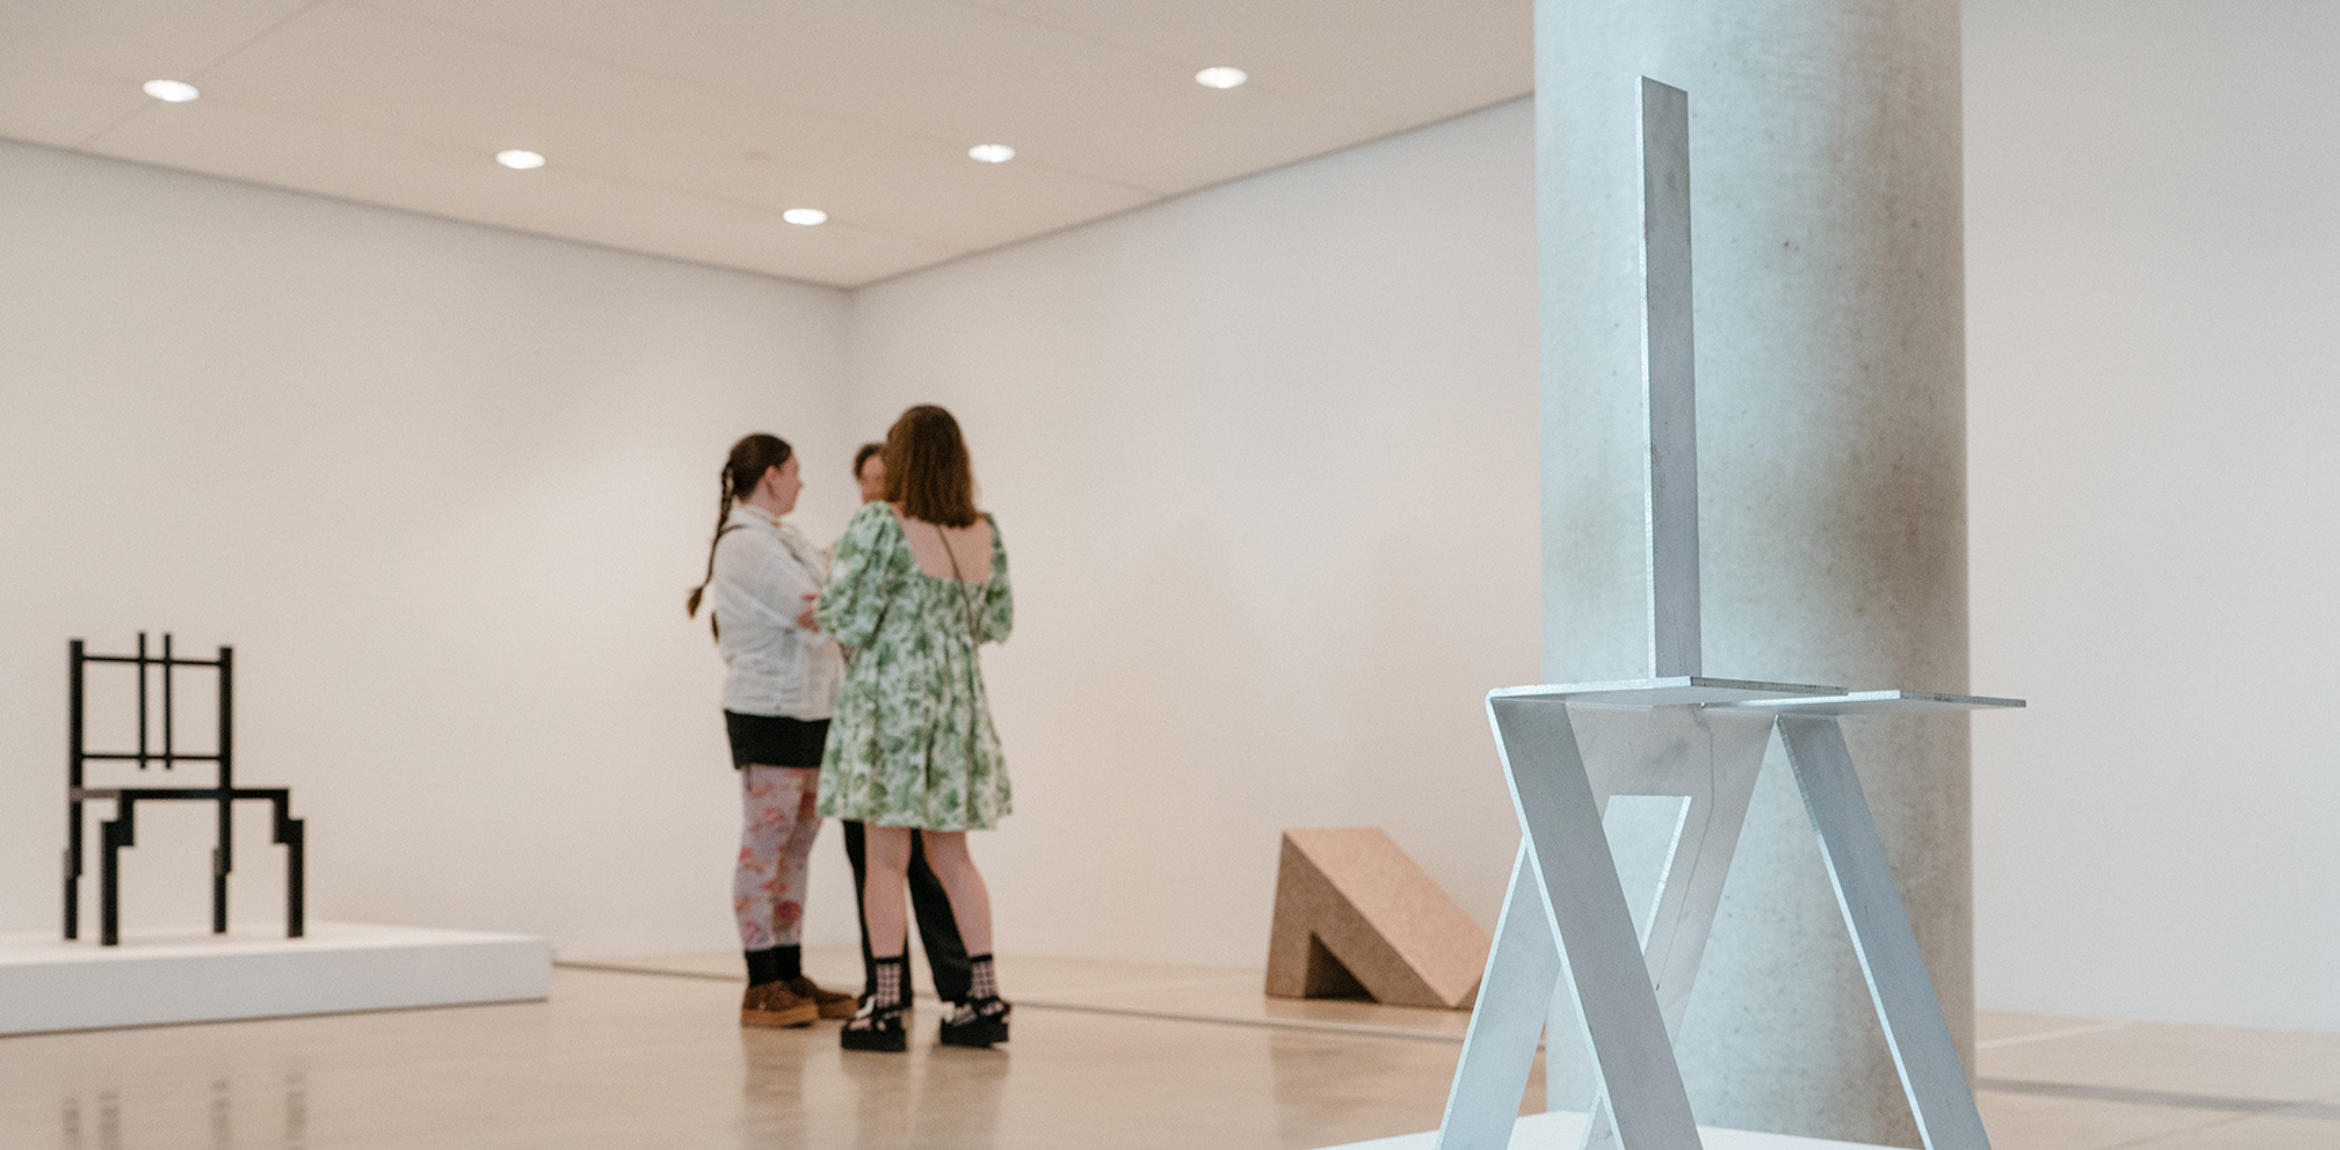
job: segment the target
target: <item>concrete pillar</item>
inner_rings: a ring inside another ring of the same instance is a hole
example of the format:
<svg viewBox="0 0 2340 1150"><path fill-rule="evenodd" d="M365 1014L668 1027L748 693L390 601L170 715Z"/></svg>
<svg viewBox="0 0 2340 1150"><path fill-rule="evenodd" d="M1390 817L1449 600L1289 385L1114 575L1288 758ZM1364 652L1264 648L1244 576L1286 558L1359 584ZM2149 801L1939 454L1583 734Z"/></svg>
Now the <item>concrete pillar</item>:
<svg viewBox="0 0 2340 1150"><path fill-rule="evenodd" d="M1956 0L1538 0L1536 36L1541 285L1546 680L1561 683L1648 675L1642 477L1639 78L1645 75L1690 93L1705 674L1718 677L1963 691L1967 685L1959 10ZM1773 748L1678 1045L1696 1113L1703 1123L1914 1147L1917 1138L1790 776ZM1971 879L1966 718L1852 718L1844 725L1950 1022L1972 1067ZM1593 1089L1580 1044L1556 1031L1549 1060L1552 1105L1582 1109Z"/></svg>

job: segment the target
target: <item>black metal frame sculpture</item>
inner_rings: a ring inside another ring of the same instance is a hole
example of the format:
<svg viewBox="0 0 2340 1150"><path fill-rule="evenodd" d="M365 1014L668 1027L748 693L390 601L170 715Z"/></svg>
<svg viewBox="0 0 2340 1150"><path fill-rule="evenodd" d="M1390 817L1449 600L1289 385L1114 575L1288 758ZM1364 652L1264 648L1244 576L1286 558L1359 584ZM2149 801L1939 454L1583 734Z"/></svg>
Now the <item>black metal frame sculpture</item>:
<svg viewBox="0 0 2340 1150"><path fill-rule="evenodd" d="M227 881L233 866L233 802L264 799L274 806L274 842L287 847L287 938L301 938L305 932L304 821L290 817L289 788L237 788L233 777L233 649L222 645L215 660L175 658L170 634L163 635L160 656L149 656L146 633L140 632L135 656L87 654L83 639L69 642L68 844L64 861L64 938L79 938L79 880L84 872L83 806L86 801L113 800L116 817L101 824L100 918L102 946L119 945L119 850L135 844L135 807L140 801L200 801L217 803L217 840L212 859L212 932L219 935L228 932ZM84 670L88 663L133 664L138 670L138 744L135 753L89 752L85 742ZM218 719L216 751L210 754L184 754L175 749L173 669L192 666L218 669ZM183 761L216 763L216 784L210 787L84 787L84 764L94 761L135 761L142 772L158 761L167 772ZM152 754L148 734L148 666L161 668L162 749Z"/></svg>

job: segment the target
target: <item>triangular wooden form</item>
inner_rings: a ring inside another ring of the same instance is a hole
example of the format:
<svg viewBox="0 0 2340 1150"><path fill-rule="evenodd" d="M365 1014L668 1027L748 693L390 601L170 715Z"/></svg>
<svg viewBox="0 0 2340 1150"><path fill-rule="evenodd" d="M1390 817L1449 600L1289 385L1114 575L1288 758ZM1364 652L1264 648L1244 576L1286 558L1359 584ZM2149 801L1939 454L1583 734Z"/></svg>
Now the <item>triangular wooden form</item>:
<svg viewBox="0 0 2340 1150"><path fill-rule="evenodd" d="M1266 982L1267 995L1288 998L1348 996L1361 991L1383 1004L1465 1009L1473 1005L1491 940L1380 828L1312 828L1287 830L1283 835Z"/></svg>

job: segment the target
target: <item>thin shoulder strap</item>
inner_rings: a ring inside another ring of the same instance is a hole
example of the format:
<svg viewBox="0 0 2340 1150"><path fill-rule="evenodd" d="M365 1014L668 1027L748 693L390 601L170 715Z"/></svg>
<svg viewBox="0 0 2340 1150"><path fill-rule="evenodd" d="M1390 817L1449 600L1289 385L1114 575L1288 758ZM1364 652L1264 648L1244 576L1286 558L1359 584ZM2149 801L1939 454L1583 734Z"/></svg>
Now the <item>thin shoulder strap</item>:
<svg viewBox="0 0 2340 1150"><path fill-rule="evenodd" d="M947 535L941 525L933 524L943 545L952 569L954 583L958 585L962 602L967 614L971 642L980 647L980 629L978 623L978 613L971 594L970 586L964 579Z"/></svg>

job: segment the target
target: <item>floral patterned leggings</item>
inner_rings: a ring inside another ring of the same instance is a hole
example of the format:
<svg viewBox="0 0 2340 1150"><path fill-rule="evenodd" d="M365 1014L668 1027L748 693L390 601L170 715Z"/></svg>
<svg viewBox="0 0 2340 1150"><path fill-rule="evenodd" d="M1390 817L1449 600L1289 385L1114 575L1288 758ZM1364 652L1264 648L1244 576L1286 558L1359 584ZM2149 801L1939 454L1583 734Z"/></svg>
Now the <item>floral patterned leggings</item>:
<svg viewBox="0 0 2340 1150"><path fill-rule="evenodd" d="M744 822L734 884L734 909L743 949L752 951L800 943L804 894L808 861L821 821L815 813L819 779L819 770L752 765L741 769Z"/></svg>

